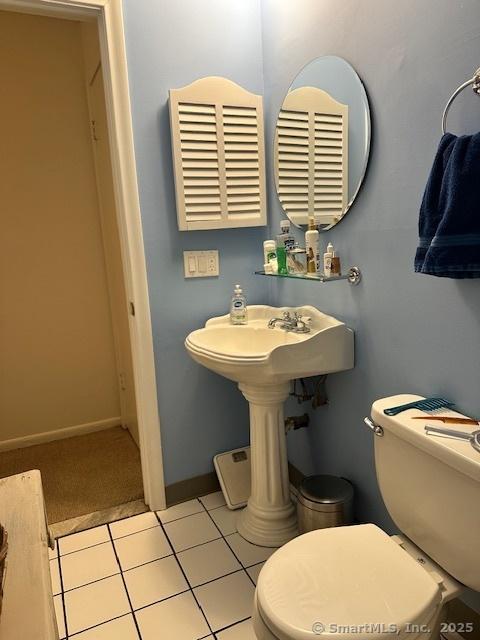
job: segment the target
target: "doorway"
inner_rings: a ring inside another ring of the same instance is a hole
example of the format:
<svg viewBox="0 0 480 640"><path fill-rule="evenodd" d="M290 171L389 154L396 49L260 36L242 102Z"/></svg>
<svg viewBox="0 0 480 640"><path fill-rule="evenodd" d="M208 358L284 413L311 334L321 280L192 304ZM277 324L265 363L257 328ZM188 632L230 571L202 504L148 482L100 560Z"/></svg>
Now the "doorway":
<svg viewBox="0 0 480 640"><path fill-rule="evenodd" d="M102 58L98 34L106 17L99 9L95 19L74 20L24 14L2 11L4 21L21 23L30 33L21 56L5 56L13 85L21 88L14 110L1 120L9 123L12 153L6 153L4 178L9 174L9 205L6 209L10 252L4 253L5 278L2 299L2 335L11 355L3 359L1 409L0 456L25 458L27 454L50 452L50 469L54 460L68 461L68 444L72 445L79 462L84 449L90 462L105 449L117 474L116 489L127 478L134 476L147 505L154 510L165 506L156 392L152 405L152 381L155 388L150 318L145 323L145 311L148 307L143 251L132 260L132 244L138 253L138 229L125 217L124 197L133 191L119 169L118 147L111 143L123 136L103 87L110 84L110 104L113 92L112 69L118 61ZM66 465L54 483L56 491L68 495L67 475L79 467L79 478L89 477L105 495L114 495L101 475L108 465L105 457L86 469L81 463ZM41 36L55 43L52 57L41 69L40 61L47 48ZM84 111L83 133L88 135L88 153L74 122L82 117L80 106ZM21 76L32 80L34 95L24 95L27 84ZM80 46L83 97L78 91ZM50 102L50 110L38 100L38 91ZM83 485L73 482L78 494L86 494ZM128 456L127 448L137 456L137 467ZM139 382L147 375L147 394ZM16 93L5 91L5 102ZM40 31L34 28L34 21L42 22ZM128 501L137 494L126 491ZM29 61L26 49L33 47ZM61 68L70 64L70 74ZM120 446L127 436L129 446ZM21 63L16 72L13 62ZM39 0L38 6L50 4Z"/></svg>

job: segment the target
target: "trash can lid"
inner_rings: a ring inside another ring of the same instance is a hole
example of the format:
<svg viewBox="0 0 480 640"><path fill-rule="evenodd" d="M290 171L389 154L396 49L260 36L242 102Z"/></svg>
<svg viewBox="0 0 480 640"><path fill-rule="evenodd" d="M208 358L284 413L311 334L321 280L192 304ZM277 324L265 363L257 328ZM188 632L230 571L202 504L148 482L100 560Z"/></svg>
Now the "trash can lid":
<svg viewBox="0 0 480 640"><path fill-rule="evenodd" d="M305 498L315 503L334 504L347 502L352 500L354 492L353 485L346 479L330 475L316 475L305 478L300 485L300 494Z"/></svg>

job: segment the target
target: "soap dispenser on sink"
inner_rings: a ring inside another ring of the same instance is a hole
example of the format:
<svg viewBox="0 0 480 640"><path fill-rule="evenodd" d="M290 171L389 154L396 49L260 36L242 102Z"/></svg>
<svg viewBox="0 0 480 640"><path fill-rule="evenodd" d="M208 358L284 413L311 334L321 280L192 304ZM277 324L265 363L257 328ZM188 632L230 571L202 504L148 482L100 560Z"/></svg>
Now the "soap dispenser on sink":
<svg viewBox="0 0 480 640"><path fill-rule="evenodd" d="M231 300L230 311L230 320L231 324L236 325L243 325L247 324L248 318L248 314L246 297L243 293L243 291L240 285L236 283L234 293Z"/></svg>

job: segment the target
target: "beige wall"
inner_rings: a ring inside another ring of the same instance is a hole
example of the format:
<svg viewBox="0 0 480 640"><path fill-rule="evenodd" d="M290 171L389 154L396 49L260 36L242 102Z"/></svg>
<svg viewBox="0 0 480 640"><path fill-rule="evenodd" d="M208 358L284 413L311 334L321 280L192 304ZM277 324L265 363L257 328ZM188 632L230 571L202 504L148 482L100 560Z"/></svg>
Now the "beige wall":
<svg viewBox="0 0 480 640"><path fill-rule="evenodd" d="M82 22L81 29L85 80L89 117L93 124L95 133L92 144L97 182L97 189L108 287L109 291L111 316L116 356L117 370L121 372L120 403L123 426L127 428L139 447L139 437L130 335L128 303L124 280L120 236L117 220L117 214L109 140L107 113L98 29L96 22Z"/></svg>
<svg viewBox="0 0 480 640"><path fill-rule="evenodd" d="M115 358L86 99L80 28L80 24L69 21L0 11L0 72L2 98L0 102L1 141L0 150L0 441L120 416Z"/></svg>

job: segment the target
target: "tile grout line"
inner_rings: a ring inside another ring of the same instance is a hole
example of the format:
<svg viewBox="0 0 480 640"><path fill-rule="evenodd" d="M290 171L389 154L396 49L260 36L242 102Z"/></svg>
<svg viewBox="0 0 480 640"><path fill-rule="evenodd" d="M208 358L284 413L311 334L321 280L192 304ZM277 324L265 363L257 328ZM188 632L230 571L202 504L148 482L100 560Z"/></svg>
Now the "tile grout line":
<svg viewBox="0 0 480 640"><path fill-rule="evenodd" d="M110 623L117 620L124 618L130 617L133 613L127 613L119 615L105 621L98 623L69 635L69 640L71 640L82 634L86 632ZM142 640L140 637L139 635L140 640Z"/></svg>
<svg viewBox="0 0 480 640"><path fill-rule="evenodd" d="M99 546L103 544L108 544L110 540L105 541L86 546L76 550L75 551L71 551L60 556L59 554L59 557L66 557L78 552L83 551L87 549L91 549L95 547ZM56 539L60 541L61 538Z"/></svg>
<svg viewBox="0 0 480 640"><path fill-rule="evenodd" d="M248 572L248 568L251 568L251 566L256 566L256 564L261 564L264 560L254 564L249 567L245 567L243 563L237 555L229 543L227 539L227 535L233 535L239 531L237 530L230 534L224 535L220 528L210 514L210 511L214 511L222 506L226 506L226 504L216 508L210 510L200 501L204 509L207 513L214 524L220 533L222 538L225 542L232 553L255 588L257 586ZM240 624L245 621L251 619L252 615L242 620L237 621L221 629L217 630L214 634L214 638L217 639L217 635L216 634L233 627L238 624Z"/></svg>
<svg viewBox="0 0 480 640"><path fill-rule="evenodd" d="M231 628L235 626L243 623L251 619L252 617L253 616L249 616L247 617L242 619L238 621L225 626L215 632L218 633L222 633L222 632Z"/></svg>
<svg viewBox="0 0 480 640"><path fill-rule="evenodd" d="M73 587L64 591L65 594L68 594L84 587L93 585L104 580L106 580L120 574L120 570L119 572L98 578L89 582Z"/></svg>
<svg viewBox="0 0 480 640"><path fill-rule="evenodd" d="M223 537L221 534L220 536L211 540L193 545L184 549L178 550L173 549L173 554L179 554L205 545L211 542L221 539ZM164 533L167 533L166 529ZM173 548L173 544L172 547Z"/></svg>
<svg viewBox="0 0 480 640"><path fill-rule="evenodd" d="M258 565L259 564L265 563L268 559L267 557L267 559L256 562L247 565L243 563L239 560L240 563L243 569L248 573L248 569L250 569ZM232 534L228 534L228 536L224 538L226 543L232 551L232 552L235 556L235 553L233 549L230 545L228 540L227 537L237 534L241 537L239 533L237 532L236 532ZM256 584L254 583L254 584L256 588ZM267 548L269 547L264 547Z"/></svg>
<svg viewBox="0 0 480 640"><path fill-rule="evenodd" d="M120 574L130 608L133 619L135 625L139 640L142 640L142 638L139 627L132 604L123 573L121 565L114 542L112 534L108 524L107 527L113 549L115 556L117 562L120 570Z"/></svg>
<svg viewBox="0 0 480 640"><path fill-rule="evenodd" d="M243 567L240 566L239 568L217 577L209 580L207 581L194 586L192 586L192 590L201 587L208 585L222 578L230 576L240 572L243 571Z"/></svg>
<svg viewBox="0 0 480 640"><path fill-rule="evenodd" d="M153 526L144 527L136 531L134 531L130 533L115 537L114 537L112 533L112 539L115 540L120 540L142 532L157 528L158 525L151 525ZM111 522L113 523L109 523L105 526L109 527L110 524L115 524L115 522ZM145 512L148 513L155 513L153 512Z"/></svg>
<svg viewBox="0 0 480 640"><path fill-rule="evenodd" d="M256 589L256 584L248 572L247 567L245 567L230 545L228 541L224 535L215 521L210 514L209 510L202 504L203 508L207 513L214 524L220 533L223 539L234 556L239 563L248 578ZM252 615L242 620L237 621L223 628L216 631L214 635L215 640L217 640L217 634L223 631L252 618ZM232 534L227 535L233 535L239 532L237 531ZM252 614L253 612L253 602L252 604ZM261 563L255 563L260 565Z"/></svg>
<svg viewBox="0 0 480 640"><path fill-rule="evenodd" d="M168 522L163 522L158 514L163 513L169 509L176 507L174 506L179 506L179 504L186 504L184 503L179 503L178 505L174 505L162 511L157 511L153 512L157 517L157 518L162 525L169 524L184 519L193 515L196 515L203 512L203 505L198 497L192 500L196 500L200 506L200 510L186 515L180 516L178 518L174 518L171 520L166 521ZM188 502L190 501L185 501Z"/></svg>
<svg viewBox="0 0 480 640"><path fill-rule="evenodd" d="M214 634L213 630L207 617L197 598L195 593L185 572L179 560L169 537L157 513L155 512L158 521L173 551L173 554L178 565L181 571L193 597L206 622L207 626L210 631L210 634Z"/></svg>
<svg viewBox="0 0 480 640"><path fill-rule="evenodd" d="M158 600L157 600L146 605L142 605L142 606L135 609L135 612L138 612L153 606L167 601L179 595L182 595L189 592L191 588L187 586L187 588L179 592Z"/></svg>
<svg viewBox="0 0 480 640"><path fill-rule="evenodd" d="M245 573L256 589L256 585L251 577L243 563L234 551L226 538L223 534L218 526L214 520L210 515L208 509L202 504L206 512L209 516L211 521L212 521L222 537L225 542L236 559L239 563ZM234 535L233 533L228 535Z"/></svg>

